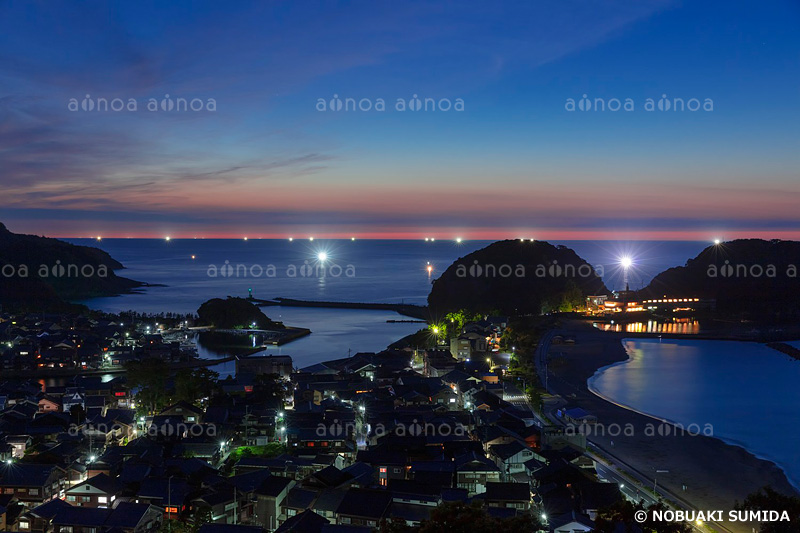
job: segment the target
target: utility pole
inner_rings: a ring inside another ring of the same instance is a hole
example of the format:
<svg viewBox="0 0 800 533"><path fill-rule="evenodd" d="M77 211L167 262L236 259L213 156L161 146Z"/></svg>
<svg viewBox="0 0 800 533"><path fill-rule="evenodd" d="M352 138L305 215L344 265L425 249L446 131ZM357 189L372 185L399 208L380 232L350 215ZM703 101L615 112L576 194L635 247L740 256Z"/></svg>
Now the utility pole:
<svg viewBox="0 0 800 533"><path fill-rule="evenodd" d="M168 479L168 504L167 508L168 530L171 533L171 480L173 476L171 475Z"/></svg>

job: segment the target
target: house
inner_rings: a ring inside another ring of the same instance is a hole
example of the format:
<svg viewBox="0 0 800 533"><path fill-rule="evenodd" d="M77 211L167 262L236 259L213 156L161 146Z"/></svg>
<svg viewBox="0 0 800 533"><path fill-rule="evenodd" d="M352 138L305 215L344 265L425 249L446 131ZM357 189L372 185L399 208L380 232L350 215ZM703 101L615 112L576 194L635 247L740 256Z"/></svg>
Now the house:
<svg viewBox="0 0 800 533"><path fill-rule="evenodd" d="M391 494L383 490L374 490L350 488L337 509L337 524L348 525L365 526L373 528L377 526L381 519L385 518L392 500Z"/></svg>
<svg viewBox="0 0 800 533"><path fill-rule="evenodd" d="M281 512L281 505L287 496L290 490L295 486L296 482L290 478L271 475L254 491L254 496L255 500L253 512L253 520L261 525L270 531L274 531L278 525Z"/></svg>
<svg viewBox="0 0 800 533"><path fill-rule="evenodd" d="M500 482L501 478L501 472L498 466L492 461L484 456L472 452L461 457L455 458L456 470L456 486L467 490L471 495L484 493L487 485L489 482Z"/></svg>
<svg viewBox="0 0 800 533"><path fill-rule="evenodd" d="M118 531L122 533L144 533L157 531L161 528L162 520L163 510L155 506L144 504L139 504L128 502L120 502L113 510L110 515L105 521L104 526L108 531Z"/></svg>
<svg viewBox="0 0 800 533"><path fill-rule="evenodd" d="M162 521L161 510L151 505L122 502L114 509L78 507L68 507L59 509L56 513L51 522L54 531L65 533L97 533L103 531L125 533L147 533L157 531L161 526Z"/></svg>
<svg viewBox="0 0 800 533"><path fill-rule="evenodd" d="M83 482L68 488L65 492L65 500L72 505L79 507L83 507L106 508L111 506L120 492L121 488L116 480L103 473L101 473Z"/></svg>
<svg viewBox="0 0 800 533"><path fill-rule="evenodd" d="M560 409L556 412L558 416L564 418L567 422L578 425L587 424L593 424L597 422L597 418L580 407L576 407L569 409Z"/></svg>
<svg viewBox="0 0 800 533"><path fill-rule="evenodd" d="M486 486L486 491L484 495L484 500L489 508L493 507L515 509L520 513L529 512L531 501L531 495L529 483L503 483L489 482Z"/></svg>
<svg viewBox="0 0 800 533"><path fill-rule="evenodd" d="M202 423L204 412L203 410L185 401L180 401L177 403L172 405L161 411L160 415L164 416L177 417L181 417L185 423Z"/></svg>
<svg viewBox="0 0 800 533"><path fill-rule="evenodd" d="M52 412L56 412L61 411L61 403L56 399L50 396L44 395L39 399L38 403L38 407L39 413Z"/></svg>
<svg viewBox="0 0 800 533"><path fill-rule="evenodd" d="M265 533L264 529L258 526L240 525L214 524L205 524L199 528L198 533Z"/></svg>
<svg viewBox="0 0 800 533"><path fill-rule="evenodd" d="M236 376L244 375L275 374L288 378L293 371L293 362L291 356L281 355L253 355L236 358Z"/></svg>
<svg viewBox="0 0 800 533"><path fill-rule="evenodd" d="M532 450L517 440L508 443L489 446L489 455L502 470L504 476L508 476L525 471L525 462L536 458L540 460L544 460Z"/></svg>
<svg viewBox="0 0 800 533"><path fill-rule="evenodd" d="M85 403L86 397L83 391L76 387L68 387L63 395L61 400L63 412L71 413L73 407L80 406L85 412Z"/></svg>
<svg viewBox="0 0 800 533"><path fill-rule="evenodd" d="M274 533L321 533L324 526L330 524L327 519L310 510L306 510L286 520Z"/></svg>
<svg viewBox="0 0 800 533"><path fill-rule="evenodd" d="M51 530L50 525L53 519L61 509L71 507L68 503L58 498L56 498L39 505L26 512L20 517L19 524L19 529L33 533L45 533Z"/></svg>
<svg viewBox="0 0 800 533"><path fill-rule="evenodd" d="M66 474L65 470L55 465L23 463L7 463L0 466L0 488L5 495L12 494L27 507L33 507L61 495Z"/></svg>
<svg viewBox="0 0 800 533"><path fill-rule="evenodd" d="M594 530L594 524L587 516L574 512L558 516L550 519L549 523L552 533L576 533L589 532Z"/></svg>
<svg viewBox="0 0 800 533"><path fill-rule="evenodd" d="M11 454L12 458L23 458L26 450L32 445L32 440L30 435L10 435L6 437L5 441L7 445L11 446L12 450Z"/></svg>
<svg viewBox="0 0 800 533"><path fill-rule="evenodd" d="M235 524L240 521L246 521L251 513L249 503L246 499L246 495L236 491L233 486L225 484L206 492L202 495L192 500L192 507L195 508L207 507L211 510L212 520L217 523L228 524Z"/></svg>

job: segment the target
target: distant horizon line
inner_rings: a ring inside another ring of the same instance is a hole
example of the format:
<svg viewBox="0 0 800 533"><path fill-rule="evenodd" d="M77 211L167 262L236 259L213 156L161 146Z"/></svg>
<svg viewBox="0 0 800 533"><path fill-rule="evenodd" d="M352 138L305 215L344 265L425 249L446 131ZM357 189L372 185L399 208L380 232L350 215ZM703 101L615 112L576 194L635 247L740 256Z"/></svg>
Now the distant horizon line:
<svg viewBox="0 0 800 533"><path fill-rule="evenodd" d="M124 232L110 228L108 235L101 231L82 230L78 232L65 228L60 231L40 233L43 228L21 228L13 230L6 225L10 232L37 235L61 239L99 240L110 239L185 240L290 240L299 241L322 240L382 240L448 242L521 240L528 241L625 241L727 242L740 239L787 240L800 240L800 229L780 229L776 230L750 229L727 230L716 228L681 230L654 230L615 229L607 231L598 229L544 229L540 230L526 229L482 229L450 227L426 232L411 228L404 228L393 231L343 231L339 229L328 231L305 227L296 232L282 231L253 232L228 230L190 233L185 230L164 228L155 231L151 230Z"/></svg>

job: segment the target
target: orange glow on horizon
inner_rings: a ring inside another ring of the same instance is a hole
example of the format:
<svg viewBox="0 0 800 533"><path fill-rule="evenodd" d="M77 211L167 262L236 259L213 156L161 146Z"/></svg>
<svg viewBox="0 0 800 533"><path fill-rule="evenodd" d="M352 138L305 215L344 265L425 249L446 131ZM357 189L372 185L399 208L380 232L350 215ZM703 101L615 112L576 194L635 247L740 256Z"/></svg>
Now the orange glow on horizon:
<svg viewBox="0 0 800 533"><path fill-rule="evenodd" d="M537 240L549 241L587 240L592 241L619 240L642 241L656 240L708 242L710 246L713 241L709 240L707 230L589 230L551 229L553 230L536 230ZM465 235L462 242L479 241L519 240L517 231L498 229L477 229L467 232L444 229L435 232L443 237L437 238L438 242L457 244L456 235ZM423 242L430 231L422 231L417 228L404 228L392 230L359 231L359 240L417 240ZM742 230L726 232L726 241L751 238L764 239L800 240L800 231L796 230ZM242 240L241 233L235 230L204 233L175 231L170 234L170 241L183 240L221 239ZM102 239L154 239L165 240L163 234L156 231L139 231L141 232L108 233ZM352 230L314 231L314 240L329 239L352 241ZM97 238L86 234L64 233L48 233L47 237L96 240ZM287 240L290 232L265 232L256 239ZM293 235L300 233L294 230Z"/></svg>

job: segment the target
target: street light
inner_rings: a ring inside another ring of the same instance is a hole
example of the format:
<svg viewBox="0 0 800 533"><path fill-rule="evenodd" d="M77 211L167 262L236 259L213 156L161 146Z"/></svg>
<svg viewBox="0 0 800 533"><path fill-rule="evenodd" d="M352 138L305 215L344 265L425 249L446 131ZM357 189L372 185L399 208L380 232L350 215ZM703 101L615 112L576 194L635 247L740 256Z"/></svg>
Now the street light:
<svg viewBox="0 0 800 533"><path fill-rule="evenodd" d="M630 268L633 266L633 259L629 256L624 256L619 259L620 264L623 269L623 283L626 291L628 288L628 283L629 279L628 276Z"/></svg>
<svg viewBox="0 0 800 533"><path fill-rule="evenodd" d="M662 473L669 473L669 470L656 470L656 476L654 476L654 486L653 491L655 496L657 497L657 491L656 493L657 487L657 474Z"/></svg>

